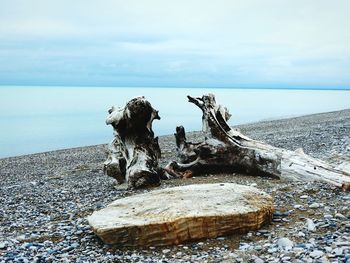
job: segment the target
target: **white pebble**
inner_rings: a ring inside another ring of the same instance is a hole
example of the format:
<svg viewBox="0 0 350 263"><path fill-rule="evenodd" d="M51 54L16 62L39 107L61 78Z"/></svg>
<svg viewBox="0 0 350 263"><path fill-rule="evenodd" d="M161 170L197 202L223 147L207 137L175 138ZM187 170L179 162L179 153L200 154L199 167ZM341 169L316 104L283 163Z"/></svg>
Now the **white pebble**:
<svg viewBox="0 0 350 263"><path fill-rule="evenodd" d="M309 231L314 232L316 229L316 227L312 219L307 218L306 221L306 226L308 230Z"/></svg>
<svg viewBox="0 0 350 263"><path fill-rule="evenodd" d="M320 206L320 204L318 203L311 203L313 204L309 205L309 208L319 208Z"/></svg>
<svg viewBox="0 0 350 263"><path fill-rule="evenodd" d="M318 250L315 250L311 252L310 255L312 258L317 258L322 257L324 253L322 251Z"/></svg>
<svg viewBox="0 0 350 263"><path fill-rule="evenodd" d="M289 250L293 248L294 244L295 243L287 238L280 238L279 240L278 238L277 245L281 248L282 248L286 250Z"/></svg>

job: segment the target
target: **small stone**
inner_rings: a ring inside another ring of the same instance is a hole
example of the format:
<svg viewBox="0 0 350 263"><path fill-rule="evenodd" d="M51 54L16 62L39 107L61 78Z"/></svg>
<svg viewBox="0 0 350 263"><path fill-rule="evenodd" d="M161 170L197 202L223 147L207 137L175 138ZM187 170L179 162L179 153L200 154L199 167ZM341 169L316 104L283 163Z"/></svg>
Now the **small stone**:
<svg viewBox="0 0 350 263"><path fill-rule="evenodd" d="M161 251L163 252L161 253L166 254L168 253L172 250L168 249L165 249Z"/></svg>
<svg viewBox="0 0 350 263"><path fill-rule="evenodd" d="M315 246L314 245L310 243L306 243L305 246L306 248L310 250L311 249Z"/></svg>
<svg viewBox="0 0 350 263"><path fill-rule="evenodd" d="M225 237L218 237L217 240L223 241L224 239L225 241Z"/></svg>
<svg viewBox="0 0 350 263"><path fill-rule="evenodd" d="M332 251L332 248L328 246L327 246L323 248L325 249L325 251L329 253Z"/></svg>
<svg viewBox="0 0 350 263"><path fill-rule="evenodd" d="M272 254L278 251L277 250L276 248L270 248L266 251L271 254Z"/></svg>
<svg viewBox="0 0 350 263"><path fill-rule="evenodd" d="M277 212L273 213L273 216L276 217L286 217L290 215L290 212L283 212L275 211Z"/></svg>
<svg viewBox="0 0 350 263"><path fill-rule="evenodd" d="M71 246L74 248L78 248L79 247L79 243L75 242L74 243L73 242Z"/></svg>
<svg viewBox="0 0 350 263"><path fill-rule="evenodd" d="M63 252L65 253L70 251L74 249L74 247L70 246L63 248L62 251Z"/></svg>
<svg viewBox="0 0 350 263"><path fill-rule="evenodd" d="M294 205L294 209L299 209L303 208L303 205L297 204L298 205Z"/></svg>
<svg viewBox="0 0 350 263"><path fill-rule="evenodd" d="M299 237L305 237L306 236L305 233L304 233L300 231L297 233L298 238Z"/></svg>
<svg viewBox="0 0 350 263"><path fill-rule="evenodd" d="M337 246L345 246L350 247L350 241L342 241L340 242L335 242L334 244Z"/></svg>
<svg viewBox="0 0 350 263"><path fill-rule="evenodd" d="M287 238L281 238L279 239L278 239L277 243L278 247L283 248L281 249L289 250L293 248L294 244L295 243Z"/></svg>
<svg viewBox="0 0 350 263"><path fill-rule="evenodd" d="M257 245L253 248L257 251L258 251L262 250L262 246L261 245Z"/></svg>
<svg viewBox="0 0 350 263"><path fill-rule="evenodd" d="M304 250L304 248L299 246L295 247L293 249L294 252L303 252Z"/></svg>
<svg viewBox="0 0 350 263"><path fill-rule="evenodd" d="M341 256L343 254L344 250L342 247L337 247L339 248L335 248L333 251L333 253L337 256Z"/></svg>
<svg viewBox="0 0 350 263"><path fill-rule="evenodd" d="M265 229L261 229L256 232L259 232L261 234L266 234L270 233L270 231Z"/></svg>
<svg viewBox="0 0 350 263"><path fill-rule="evenodd" d="M336 218L343 219L347 219L345 215L344 217L344 215L340 213L336 213L335 216Z"/></svg>
<svg viewBox="0 0 350 263"><path fill-rule="evenodd" d="M309 205L309 208L311 208L315 209L320 207L320 204L318 203L313 203Z"/></svg>
<svg viewBox="0 0 350 263"><path fill-rule="evenodd" d="M254 263L264 263L264 260L260 258L255 258L254 261Z"/></svg>
<svg viewBox="0 0 350 263"><path fill-rule="evenodd" d="M306 226L308 230L309 231L314 232L316 229L316 227L312 219L307 218L306 221Z"/></svg>
<svg viewBox="0 0 350 263"><path fill-rule="evenodd" d="M325 219L329 219L333 218L333 216L329 214L325 214L324 217Z"/></svg>
<svg viewBox="0 0 350 263"><path fill-rule="evenodd" d="M318 258L322 257L324 253L320 250L315 250L310 253L310 257L314 258Z"/></svg>
<svg viewBox="0 0 350 263"><path fill-rule="evenodd" d="M35 251L39 248L35 246L34 246L30 246L29 249L33 251Z"/></svg>
<svg viewBox="0 0 350 263"><path fill-rule="evenodd" d="M26 239L25 235L20 235L15 238L19 241L24 241Z"/></svg>
<svg viewBox="0 0 350 263"><path fill-rule="evenodd" d="M0 249L3 249L7 247L7 243L3 242L0 242Z"/></svg>
<svg viewBox="0 0 350 263"><path fill-rule="evenodd" d="M300 195L300 199L306 199L310 196L306 195L302 195L301 197Z"/></svg>
<svg viewBox="0 0 350 263"><path fill-rule="evenodd" d="M250 248L250 245L246 243L241 243L239 247L239 250L246 250Z"/></svg>

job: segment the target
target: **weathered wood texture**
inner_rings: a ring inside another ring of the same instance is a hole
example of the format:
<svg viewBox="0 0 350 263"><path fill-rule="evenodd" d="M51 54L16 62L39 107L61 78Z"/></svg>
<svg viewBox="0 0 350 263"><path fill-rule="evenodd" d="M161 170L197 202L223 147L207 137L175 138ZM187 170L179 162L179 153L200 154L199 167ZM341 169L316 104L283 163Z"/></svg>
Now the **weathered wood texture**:
<svg viewBox="0 0 350 263"><path fill-rule="evenodd" d="M175 136L179 155L181 163L173 162L169 163L165 169L170 176L181 177L191 174L207 172L209 170L219 171L230 170L241 170L250 174L271 176L286 180L317 181L324 181L342 188L345 190L350 190L350 171L332 165L306 155L301 149L294 151L274 147L265 143L251 139L245 136L238 131L231 128L226 122L230 116L226 108L216 104L214 95L210 94L197 98L188 96L189 102L193 103L199 107L203 113L203 130L207 136L204 142L200 143L192 143L186 141L185 131L182 126L177 127Z"/></svg>
<svg viewBox="0 0 350 263"><path fill-rule="evenodd" d="M257 229L266 223L270 222L273 211L273 202L270 196L252 187L226 183L224 184L213 184L191 185L157 190L120 199L115 201L105 208L92 214L88 220L94 232L107 244L117 244L121 246L161 246L182 243L186 241L204 238L213 238L234 233L241 233Z"/></svg>
<svg viewBox="0 0 350 263"><path fill-rule="evenodd" d="M113 107L109 110L109 114L105 123L112 125L115 133L115 137L109 145L108 150L108 157L104 164L104 170L106 174L115 178L120 184L126 181L129 188L139 188L154 185L159 185L160 181L160 176L162 169L158 168L158 163L161 153L158 142L158 137L154 138L154 133L152 129L152 123L154 119L160 119L158 113L144 97L138 97L129 101L124 108Z"/></svg>

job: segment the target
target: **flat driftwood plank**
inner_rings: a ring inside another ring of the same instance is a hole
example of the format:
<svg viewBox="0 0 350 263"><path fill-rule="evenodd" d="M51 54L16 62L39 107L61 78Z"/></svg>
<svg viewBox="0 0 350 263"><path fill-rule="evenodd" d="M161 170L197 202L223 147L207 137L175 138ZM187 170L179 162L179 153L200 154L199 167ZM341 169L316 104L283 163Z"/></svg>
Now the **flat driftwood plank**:
<svg viewBox="0 0 350 263"><path fill-rule="evenodd" d="M182 243L186 241L222 236L235 233L242 233L259 228L270 221L273 213L273 202L270 196L253 187L229 183L222 184L211 184L191 185L157 190L124 198L115 201L102 210L95 212L87 218L93 230L106 244L117 244L121 246L162 246Z"/></svg>

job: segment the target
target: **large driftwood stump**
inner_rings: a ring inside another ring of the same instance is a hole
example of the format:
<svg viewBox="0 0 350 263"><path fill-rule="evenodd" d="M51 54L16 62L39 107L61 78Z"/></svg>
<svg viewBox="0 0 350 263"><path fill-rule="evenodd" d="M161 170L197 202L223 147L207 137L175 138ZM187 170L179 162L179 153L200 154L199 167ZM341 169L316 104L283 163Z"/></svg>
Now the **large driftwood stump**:
<svg viewBox="0 0 350 263"><path fill-rule="evenodd" d="M240 170L251 174L272 176L282 179L308 181L324 181L342 188L346 190L350 189L350 171L338 168L332 165L306 155L302 150L292 151L274 147L265 143L248 138L239 132L231 128L226 122L230 116L226 108L216 104L214 95L211 94L196 98L188 96L189 101L199 107L203 113L203 130L207 136L204 142L200 143L192 143L186 141L185 131L182 126L177 127L175 136L176 140L177 148L181 163L173 162L169 163L165 169L170 176L181 177L185 176L189 174L206 172L210 170L218 172L228 170Z"/></svg>
<svg viewBox="0 0 350 263"><path fill-rule="evenodd" d="M112 125L115 132L115 136L108 148L108 157L104 164L104 170L106 174L116 179L119 184L127 182L129 188L140 188L155 185L159 185L160 181L160 173L161 169L158 168L158 160L161 154L158 142L158 137L154 138L154 133L152 130L152 123L154 119L160 119L158 113L144 97L138 97L129 101L124 108L113 107L109 110L109 114L105 123Z"/></svg>
<svg viewBox="0 0 350 263"><path fill-rule="evenodd" d="M94 232L107 244L117 244L121 246L162 246L182 243L186 241L204 238L213 238L235 233L241 233L257 229L266 223L270 222L273 211L272 197L253 187L226 183L224 184L213 184L191 185L157 190L120 199L115 201L102 210L93 213L88 220Z"/></svg>

